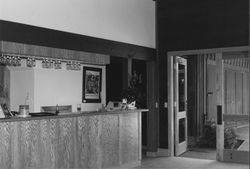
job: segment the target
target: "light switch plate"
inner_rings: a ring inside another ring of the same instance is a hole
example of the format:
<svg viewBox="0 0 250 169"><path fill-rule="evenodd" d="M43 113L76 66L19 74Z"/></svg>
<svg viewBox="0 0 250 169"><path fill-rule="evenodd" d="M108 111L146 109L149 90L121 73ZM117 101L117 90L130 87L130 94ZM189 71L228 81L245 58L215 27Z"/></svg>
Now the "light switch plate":
<svg viewBox="0 0 250 169"><path fill-rule="evenodd" d="M164 102L164 108L168 108L168 103L166 102Z"/></svg>
<svg viewBox="0 0 250 169"><path fill-rule="evenodd" d="M155 103L155 108L158 108L158 102Z"/></svg>

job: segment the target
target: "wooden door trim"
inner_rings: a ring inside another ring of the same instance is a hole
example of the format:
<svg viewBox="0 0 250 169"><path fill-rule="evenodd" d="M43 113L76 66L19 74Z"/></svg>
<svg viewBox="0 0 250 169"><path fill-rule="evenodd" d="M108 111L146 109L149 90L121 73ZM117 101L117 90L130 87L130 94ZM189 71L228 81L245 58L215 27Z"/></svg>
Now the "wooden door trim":
<svg viewBox="0 0 250 169"><path fill-rule="evenodd" d="M217 100L217 106L221 106L222 108L222 117L224 113L224 75L224 69L223 62L222 53L216 53L216 82ZM217 115L217 119L216 140L216 151L217 155L216 156L218 161L224 161L224 156L223 152L224 148L224 125L223 118L221 124L218 124L218 113Z"/></svg>
<svg viewBox="0 0 250 169"><path fill-rule="evenodd" d="M186 55L195 55L204 54L215 53L232 52L250 51L250 46L238 46L236 47L231 47L219 48L203 49L186 50L182 51L168 51L167 55L170 56L176 56L181 55L179 56Z"/></svg>
<svg viewBox="0 0 250 169"><path fill-rule="evenodd" d="M168 69L168 82L167 80L168 88L168 132L168 142L169 156L174 156L174 139L175 141L174 134L174 120L173 122L174 116L174 86L173 84L174 80L173 71L174 67L173 62L173 57L175 56L169 55L168 54L167 59Z"/></svg>
<svg viewBox="0 0 250 169"><path fill-rule="evenodd" d="M158 88L158 78L156 75L157 68L156 66L156 62L154 61L148 61L147 64L147 104L149 111L148 113L147 111L147 156L155 156L156 153L158 148L158 140L159 134L160 133L156 132L159 127L158 124L159 124L158 119L158 113L159 109L154 105L157 103L157 99L158 95L156 88Z"/></svg>

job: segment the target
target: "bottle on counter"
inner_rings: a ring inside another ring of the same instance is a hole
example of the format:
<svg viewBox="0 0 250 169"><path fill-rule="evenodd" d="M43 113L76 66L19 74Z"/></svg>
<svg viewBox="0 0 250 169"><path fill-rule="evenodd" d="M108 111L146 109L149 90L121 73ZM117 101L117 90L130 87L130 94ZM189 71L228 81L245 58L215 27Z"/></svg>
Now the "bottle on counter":
<svg viewBox="0 0 250 169"><path fill-rule="evenodd" d="M77 104L77 112L81 112L81 104Z"/></svg>
<svg viewBox="0 0 250 169"><path fill-rule="evenodd" d="M55 114L58 115L59 113L59 107L57 103L56 107L56 111Z"/></svg>
<svg viewBox="0 0 250 169"><path fill-rule="evenodd" d="M124 98L122 100L122 107L120 108L125 109L127 108L127 100L128 99Z"/></svg>

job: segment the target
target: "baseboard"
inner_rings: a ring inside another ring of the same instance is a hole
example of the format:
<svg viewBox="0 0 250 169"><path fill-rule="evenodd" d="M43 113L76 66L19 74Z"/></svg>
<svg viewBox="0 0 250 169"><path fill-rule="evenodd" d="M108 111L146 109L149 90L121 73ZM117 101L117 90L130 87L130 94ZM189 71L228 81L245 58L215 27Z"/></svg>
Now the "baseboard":
<svg viewBox="0 0 250 169"><path fill-rule="evenodd" d="M123 164L119 166L111 167L108 169L120 169L129 168L133 168L137 167L141 165L141 161L131 161L133 162Z"/></svg>
<svg viewBox="0 0 250 169"><path fill-rule="evenodd" d="M146 156L149 157L157 157L157 152L146 152Z"/></svg>
<svg viewBox="0 0 250 169"><path fill-rule="evenodd" d="M157 152L147 152L146 155L148 157L157 157L161 156L166 157L170 157L171 156L170 151L171 150L165 149L158 149Z"/></svg>
<svg viewBox="0 0 250 169"><path fill-rule="evenodd" d="M163 149L159 148L157 154L158 156L162 156L169 157L171 156L170 150L168 149Z"/></svg>
<svg viewBox="0 0 250 169"><path fill-rule="evenodd" d="M192 147L196 146L197 140L197 138L192 136L189 136L188 139L188 147Z"/></svg>

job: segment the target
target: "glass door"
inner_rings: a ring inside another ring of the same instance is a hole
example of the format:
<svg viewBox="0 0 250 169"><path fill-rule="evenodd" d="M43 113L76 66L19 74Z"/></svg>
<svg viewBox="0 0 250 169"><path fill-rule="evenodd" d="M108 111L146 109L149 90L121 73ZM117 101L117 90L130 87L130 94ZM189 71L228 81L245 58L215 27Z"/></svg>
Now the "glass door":
<svg viewBox="0 0 250 169"><path fill-rule="evenodd" d="M183 153L187 151L187 63L186 59L180 57L176 57L175 64L175 72L174 70L175 76L175 82L174 87L175 85L175 98L174 105L175 109L174 113L175 125L175 156L178 156Z"/></svg>

